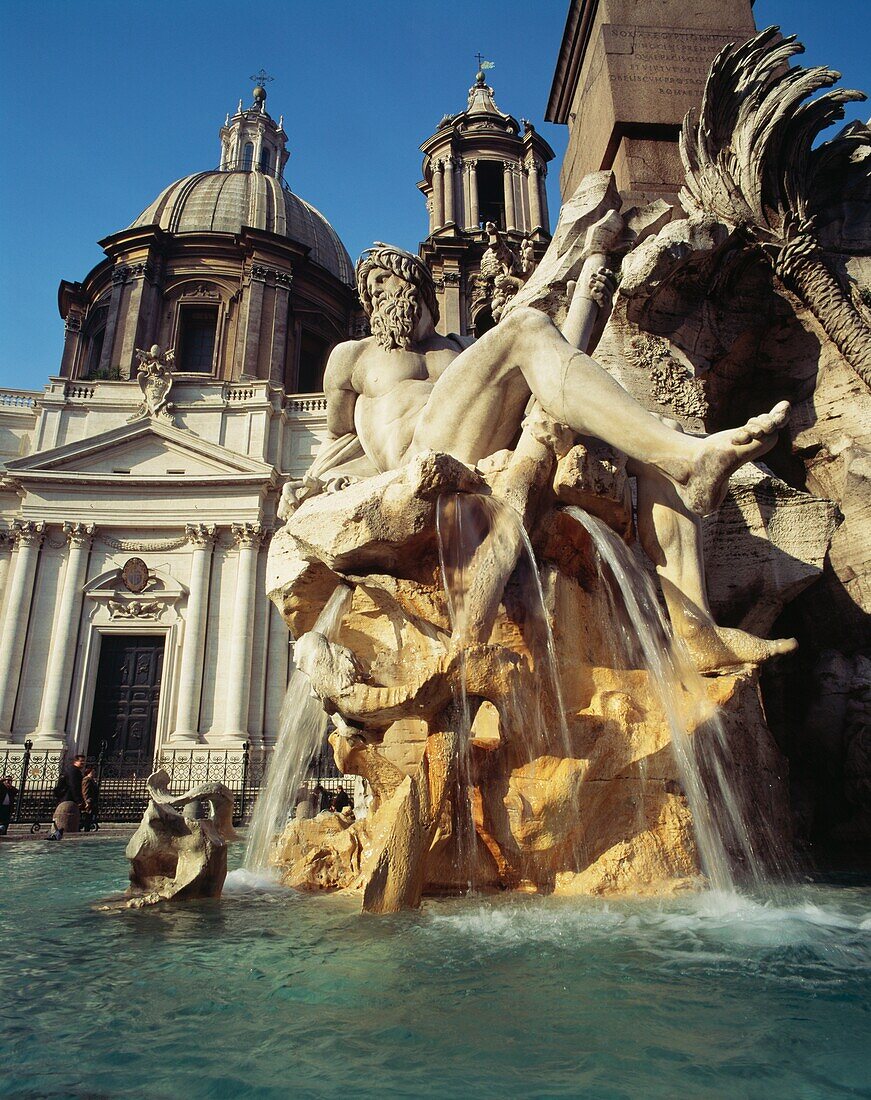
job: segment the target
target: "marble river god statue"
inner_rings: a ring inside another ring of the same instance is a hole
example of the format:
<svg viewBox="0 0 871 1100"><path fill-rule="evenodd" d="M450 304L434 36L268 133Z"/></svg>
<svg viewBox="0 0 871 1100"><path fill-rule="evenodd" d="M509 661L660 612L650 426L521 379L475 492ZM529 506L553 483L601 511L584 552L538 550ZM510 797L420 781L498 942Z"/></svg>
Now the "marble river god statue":
<svg viewBox="0 0 871 1100"><path fill-rule="evenodd" d="M636 292L640 268L659 286L686 283L685 267L717 234L703 212L687 217L662 202L624 212L610 172L590 175L564 207L547 255L503 308L497 326L476 341L437 333L438 309L430 273L417 256L378 242L357 264L358 289L373 335L336 346L325 369L328 437L304 478L285 487L279 516L287 522L270 544L268 590L297 639L294 658L336 725L331 741L340 771L365 777L375 799L364 821L325 816L289 824L272 853L285 881L299 887L360 890L366 911L387 912L418 904L422 894L476 885L545 891L665 890L696 881L703 864L692 828L707 811L672 751L676 728L652 665L616 645L613 579L598 564L603 539L639 545L657 580L688 671L674 693L691 744L717 737L728 746L730 779L766 835L787 831L782 762L765 724L757 689L757 665L796 646L715 624L709 608L703 563L701 517L716 512L741 468L765 456L789 418L787 402L759 411L739 427L701 436L646 408L589 353L609 323L612 266ZM336 637L309 632L327 601L341 585L349 595Z"/></svg>

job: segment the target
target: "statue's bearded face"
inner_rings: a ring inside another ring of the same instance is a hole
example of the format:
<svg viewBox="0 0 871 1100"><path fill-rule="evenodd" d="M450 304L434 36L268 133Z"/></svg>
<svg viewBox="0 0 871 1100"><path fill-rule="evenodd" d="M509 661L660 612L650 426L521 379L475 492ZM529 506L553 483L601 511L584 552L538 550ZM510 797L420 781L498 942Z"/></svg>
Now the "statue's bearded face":
<svg viewBox="0 0 871 1100"><path fill-rule="evenodd" d="M372 335L381 346L388 350L397 349L409 350L412 345L414 332L420 317L420 296L415 285L392 273L380 268L375 268L368 274L367 287L372 301L370 321Z"/></svg>

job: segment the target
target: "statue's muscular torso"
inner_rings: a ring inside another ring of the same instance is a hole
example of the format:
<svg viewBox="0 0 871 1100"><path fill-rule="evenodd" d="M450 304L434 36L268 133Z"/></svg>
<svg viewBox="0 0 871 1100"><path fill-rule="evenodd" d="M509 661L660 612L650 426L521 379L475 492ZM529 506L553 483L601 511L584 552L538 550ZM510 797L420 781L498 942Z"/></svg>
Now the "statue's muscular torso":
<svg viewBox="0 0 871 1100"><path fill-rule="evenodd" d="M329 430L337 437L353 431L357 434L366 453L380 470L394 469L401 465L411 445L417 423L437 380L463 349L466 342L459 337L434 334L413 351L383 348L373 337L339 344L332 353L325 372L324 387L328 402L327 418Z"/></svg>

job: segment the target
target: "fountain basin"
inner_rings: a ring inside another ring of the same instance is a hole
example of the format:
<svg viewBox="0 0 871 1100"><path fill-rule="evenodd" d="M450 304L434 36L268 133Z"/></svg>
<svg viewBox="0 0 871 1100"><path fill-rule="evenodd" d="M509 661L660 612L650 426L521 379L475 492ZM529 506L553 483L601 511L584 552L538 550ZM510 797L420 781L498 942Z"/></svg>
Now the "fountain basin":
<svg viewBox="0 0 871 1100"><path fill-rule="evenodd" d="M519 897L426 902L420 911L361 921L356 904L344 897L246 891L231 869L223 899L111 914L93 912L94 901L123 887L123 841L86 838L75 843L0 842L4 878L16 886L0 893L0 1059L5 1069L0 1096L128 1095L173 1098L314 1096L447 1095L650 1096L758 1096L761 1083L770 1095L822 1098L864 1091L870 1068L862 1005L869 993L871 889L817 884L770 906L695 895L661 902ZM231 866L242 854L238 844L230 852Z"/></svg>

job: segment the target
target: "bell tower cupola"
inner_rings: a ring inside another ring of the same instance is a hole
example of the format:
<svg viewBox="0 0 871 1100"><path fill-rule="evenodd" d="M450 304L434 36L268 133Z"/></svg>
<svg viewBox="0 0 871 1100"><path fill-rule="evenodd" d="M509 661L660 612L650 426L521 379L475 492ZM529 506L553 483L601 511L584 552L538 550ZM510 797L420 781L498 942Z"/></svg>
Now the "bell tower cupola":
<svg viewBox="0 0 871 1100"><path fill-rule="evenodd" d="M253 104L245 109L241 98L232 117L228 115L220 132L221 150L220 171L234 171L259 172L281 179L288 159L287 138L283 125L283 116L276 122L269 114L266 108L267 91L265 85L273 79L262 70L251 78L255 85L253 92Z"/></svg>
<svg viewBox="0 0 871 1100"><path fill-rule="evenodd" d="M464 111L443 116L435 133L422 144L422 180L417 184L426 201L429 222L428 235L420 250L436 281L442 320L439 328L464 334L480 333L482 324L491 323L483 316L476 318L481 298L476 289L482 256L496 233L508 249L540 259L551 236L545 184L547 165L556 155L530 122L505 113L497 106L493 88L487 83L487 71L495 65L477 54L478 68Z"/></svg>

